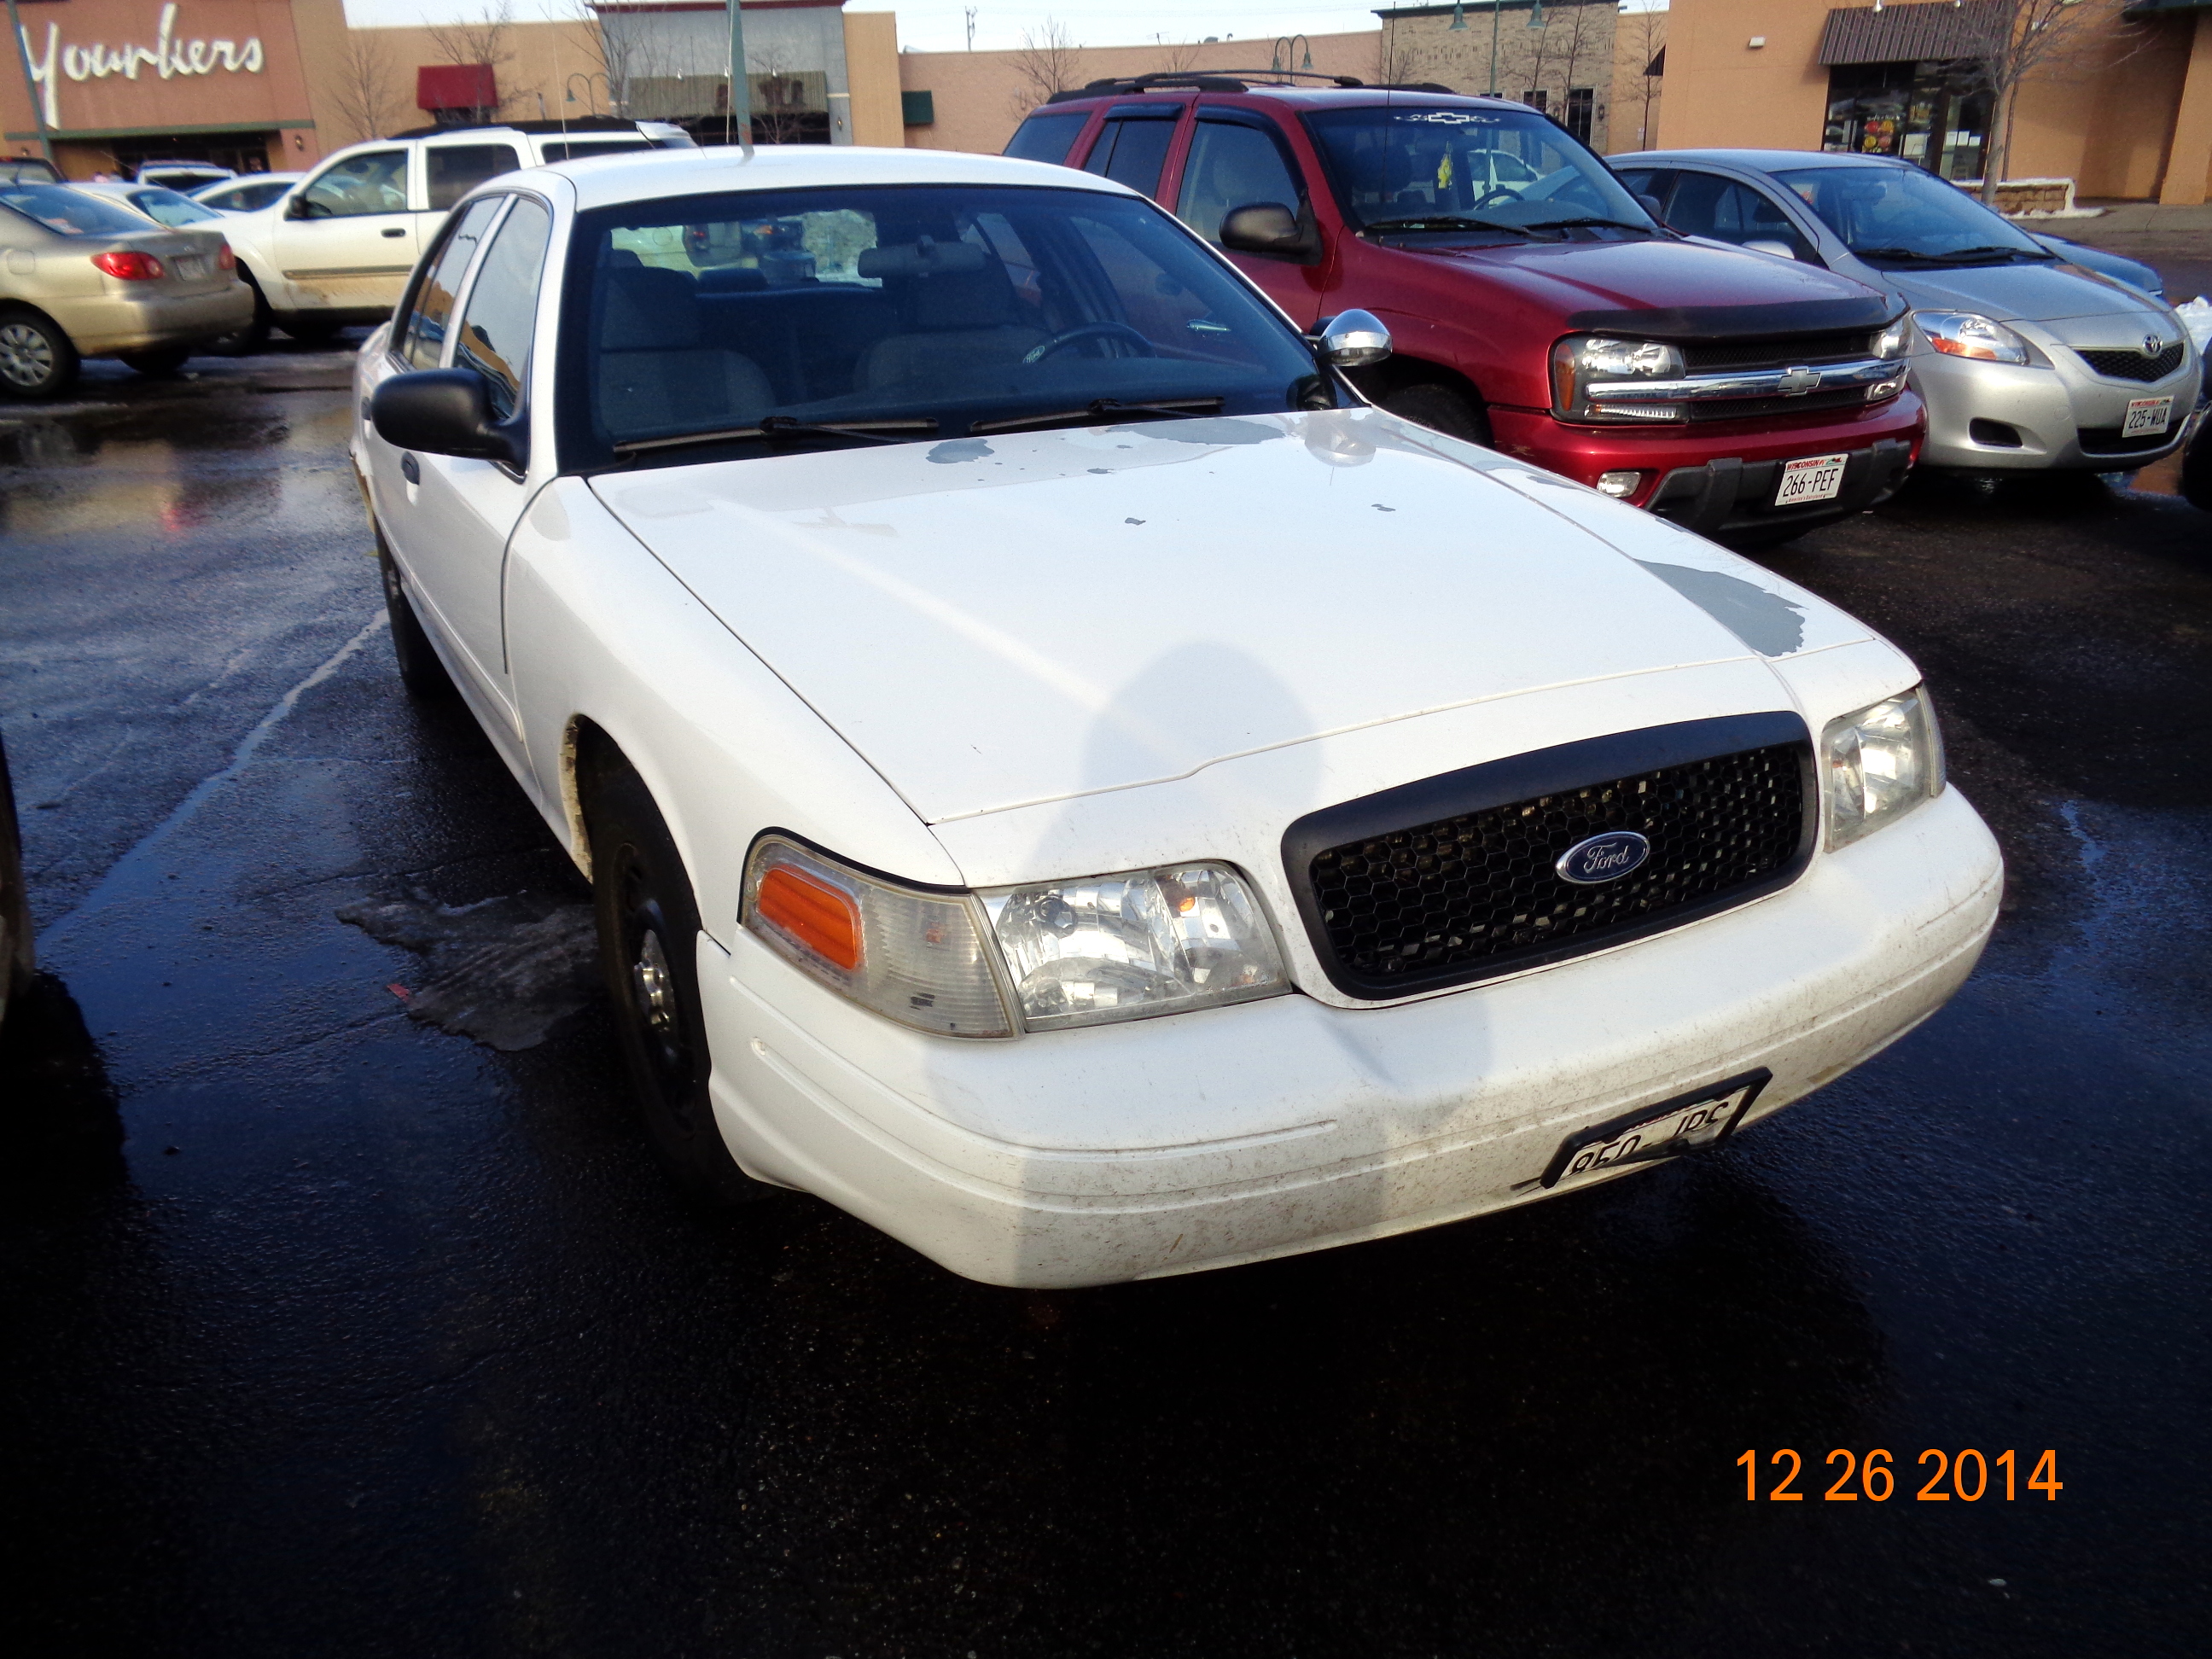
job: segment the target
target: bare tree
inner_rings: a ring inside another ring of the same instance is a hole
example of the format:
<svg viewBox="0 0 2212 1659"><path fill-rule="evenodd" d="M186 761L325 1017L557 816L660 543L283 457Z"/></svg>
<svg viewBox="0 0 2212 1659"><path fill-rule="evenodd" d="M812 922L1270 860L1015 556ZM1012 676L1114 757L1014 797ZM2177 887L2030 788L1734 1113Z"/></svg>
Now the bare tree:
<svg viewBox="0 0 2212 1659"><path fill-rule="evenodd" d="M1171 45L1160 41L1162 54L1161 71L1179 75L1190 73L1197 69L1203 49L1200 44L1187 40Z"/></svg>
<svg viewBox="0 0 2212 1659"><path fill-rule="evenodd" d="M755 127L763 143L773 144L804 143L807 121L806 83L798 66L791 63L788 49L779 43L747 50L747 71L754 82L750 103Z"/></svg>
<svg viewBox="0 0 2212 1659"><path fill-rule="evenodd" d="M1018 83L1012 102L1014 114L1024 115L1054 94L1079 87L1080 51L1066 26L1048 16L1038 29L1024 31L1022 48L1014 54L1013 66Z"/></svg>
<svg viewBox="0 0 2212 1659"><path fill-rule="evenodd" d="M501 101L494 113L514 95L507 89L507 71L517 58L513 40L514 12L513 0L493 0L477 17L444 26L424 24L434 48L447 62L457 65L488 65L493 71Z"/></svg>
<svg viewBox="0 0 2212 1659"><path fill-rule="evenodd" d="M1562 30L1559 59L1562 69L1562 93L1556 114L1565 125L1571 108L1577 69L1583 58L1601 45L1610 46L1611 31L1593 22L1590 14L1599 9L1587 4L1573 4L1569 9L1570 15ZM1608 22L1617 21L1617 15L1607 9L1602 14ZM1595 131L1595 110L1593 98L1592 126Z"/></svg>
<svg viewBox="0 0 2212 1659"><path fill-rule="evenodd" d="M336 64L324 88L334 110L352 131L356 141L380 137L408 112L403 100L400 70L391 49L377 31L348 29L338 46Z"/></svg>
<svg viewBox="0 0 2212 1659"><path fill-rule="evenodd" d="M1394 19L1386 18L1379 38L1376 76L1379 84L1401 86L1425 81L1442 82L1445 78L1432 44L1413 30L1400 33Z"/></svg>
<svg viewBox="0 0 2212 1659"><path fill-rule="evenodd" d="M1652 73L1652 66L1662 49L1667 14L1662 10L1648 10L1622 15L1619 27L1624 51L1636 64L1642 82L1638 124L1633 149L1649 149L1656 142L1652 133L1654 105L1662 90L1660 76Z"/></svg>
<svg viewBox="0 0 2212 1659"><path fill-rule="evenodd" d="M1991 96L1990 122L1983 153L1982 200L1993 204L2008 165L2021 88L2033 82L2075 78L2090 74L2143 50L2153 37L2149 31L2117 17L2116 8L2100 0L1969 0L1960 9L1961 58L1973 64L1972 76Z"/></svg>

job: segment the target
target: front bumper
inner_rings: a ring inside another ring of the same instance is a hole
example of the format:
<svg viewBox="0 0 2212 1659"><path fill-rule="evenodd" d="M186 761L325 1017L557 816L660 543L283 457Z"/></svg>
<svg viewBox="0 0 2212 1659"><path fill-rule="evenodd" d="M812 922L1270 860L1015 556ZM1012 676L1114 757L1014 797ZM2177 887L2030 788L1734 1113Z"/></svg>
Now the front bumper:
<svg viewBox="0 0 2212 1659"><path fill-rule="evenodd" d="M1643 481L1629 500L1700 534L1755 533L1783 526L1808 527L1865 510L1901 485L1926 427L1920 398L1910 392L1874 407L1820 417L1718 422L1672 428L1571 426L1545 412L1494 406L1490 412L1494 447L1590 486L1607 471L1639 471ZM1776 511L1771 507L1782 462L1838 451L1852 455L1841 498Z"/></svg>
<svg viewBox="0 0 2212 1659"><path fill-rule="evenodd" d="M83 356L94 356L143 351L207 341L248 325L255 310L252 291L241 282L233 282L228 288L198 295L126 296L111 294L42 303Z"/></svg>
<svg viewBox="0 0 2212 1659"><path fill-rule="evenodd" d="M1610 951L1442 997L1367 1010L1341 1010L1298 994L1220 1010L990 1042L933 1040L874 1018L802 976L744 933L727 954L703 935L698 947L715 1111L726 1140L748 1170L822 1196L964 1276L1005 1285L1079 1286L1228 1266L1449 1222L1545 1196L1537 1183L1565 1136L1761 1066L1773 1073L1754 1118L1803 1096L1887 1045L1939 1007L1972 969L1995 916L2002 874L1994 841L1954 789L1840 854L1819 856L1794 886L1760 902Z"/></svg>
<svg viewBox="0 0 2212 1659"><path fill-rule="evenodd" d="M2126 471L2148 465L2179 448L2200 389L2201 364L2193 350L2178 371L2155 384L2115 380L2093 375L2063 348L2052 346L2046 352L2056 367L1993 363L1919 351L1910 359L1913 383L1928 406L1929 434L1922 460L1929 466L1977 471ZM2145 442L2118 438L2130 399L2169 396L2174 398L2172 422L2165 437Z"/></svg>

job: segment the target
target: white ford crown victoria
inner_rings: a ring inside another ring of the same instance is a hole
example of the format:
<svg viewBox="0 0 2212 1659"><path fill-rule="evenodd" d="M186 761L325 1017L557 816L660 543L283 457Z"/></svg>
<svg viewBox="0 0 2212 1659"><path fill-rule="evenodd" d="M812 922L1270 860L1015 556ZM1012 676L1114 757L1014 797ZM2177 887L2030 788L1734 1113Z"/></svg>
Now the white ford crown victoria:
<svg viewBox="0 0 2212 1659"><path fill-rule="evenodd" d="M1218 255L1142 197L1052 166L954 154L798 149L574 163L507 174L460 204L360 363L356 460L376 518L401 668L419 694L460 694L594 886L608 982L648 1133L688 1182L725 1197L775 1183L818 1194L964 1275L1006 1285L1083 1285L1243 1262L1454 1220L1593 1182L1729 1136L1870 1055L1936 1009L1970 971L1994 918L2002 872L1991 836L1945 777L1934 719L1911 662L1846 614L1664 521L1363 404L1335 373L1388 347L1356 313L1307 341Z"/></svg>

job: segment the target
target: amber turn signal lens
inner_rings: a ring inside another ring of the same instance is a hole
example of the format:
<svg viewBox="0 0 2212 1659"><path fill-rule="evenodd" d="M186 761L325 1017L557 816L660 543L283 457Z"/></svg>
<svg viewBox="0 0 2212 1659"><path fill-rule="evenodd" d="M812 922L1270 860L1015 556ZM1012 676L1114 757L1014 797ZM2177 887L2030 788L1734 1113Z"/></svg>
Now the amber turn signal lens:
<svg viewBox="0 0 2212 1659"><path fill-rule="evenodd" d="M858 969L863 955L861 927L858 908L849 896L789 866L771 867L761 878L756 902L757 914L832 964L848 972Z"/></svg>

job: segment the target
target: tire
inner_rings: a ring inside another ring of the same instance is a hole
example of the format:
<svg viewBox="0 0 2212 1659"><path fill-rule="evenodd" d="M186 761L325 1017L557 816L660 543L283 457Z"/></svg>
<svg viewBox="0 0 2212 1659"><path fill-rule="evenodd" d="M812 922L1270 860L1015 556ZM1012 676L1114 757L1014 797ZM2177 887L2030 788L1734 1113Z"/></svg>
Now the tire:
<svg viewBox="0 0 2212 1659"><path fill-rule="evenodd" d="M125 354L120 359L125 365L142 375L150 378L167 378L177 374L193 353L187 347L172 347L146 351Z"/></svg>
<svg viewBox="0 0 2212 1659"><path fill-rule="evenodd" d="M205 349L211 356L241 356L252 355L265 343L272 325L271 313L257 281L241 262L238 268L239 276L251 291L254 303L254 313L249 323L210 342Z"/></svg>
<svg viewBox="0 0 2212 1659"><path fill-rule="evenodd" d="M33 311L20 309L0 312L0 392L27 401L54 398L74 383L79 372L79 356L67 334L51 320Z"/></svg>
<svg viewBox="0 0 2212 1659"><path fill-rule="evenodd" d="M1400 387L1375 398L1382 408L1405 419L1453 437L1488 447L1492 441L1486 410L1479 404L1452 387L1432 382L1424 382Z"/></svg>
<svg viewBox="0 0 2212 1659"><path fill-rule="evenodd" d="M618 762L592 781L586 804L602 973L638 1116L656 1156L686 1195L719 1209L759 1202L779 1190L746 1176L732 1159L714 1121L708 1087L711 1066L696 978L697 911L689 877L651 794L634 772Z"/></svg>
<svg viewBox="0 0 2212 1659"><path fill-rule="evenodd" d="M284 333L296 342L310 345L325 344L336 337L343 325L327 319L294 315L275 319Z"/></svg>
<svg viewBox="0 0 2212 1659"><path fill-rule="evenodd" d="M2184 454L2179 485L2179 494L2193 506L2212 514L2212 416L2205 418Z"/></svg>
<svg viewBox="0 0 2212 1659"><path fill-rule="evenodd" d="M379 563L398 672L410 696L424 702L451 702L458 697L457 689L421 623L404 590L403 579L380 530L377 534Z"/></svg>

